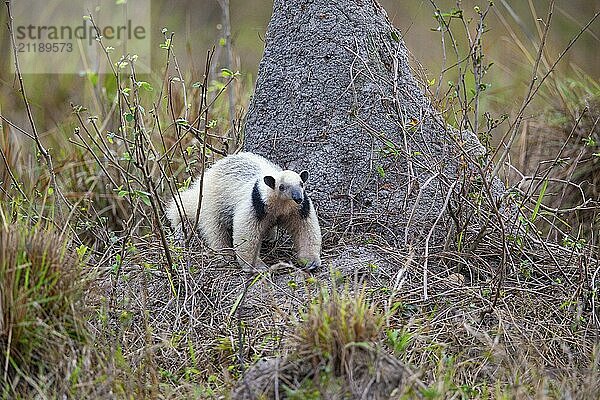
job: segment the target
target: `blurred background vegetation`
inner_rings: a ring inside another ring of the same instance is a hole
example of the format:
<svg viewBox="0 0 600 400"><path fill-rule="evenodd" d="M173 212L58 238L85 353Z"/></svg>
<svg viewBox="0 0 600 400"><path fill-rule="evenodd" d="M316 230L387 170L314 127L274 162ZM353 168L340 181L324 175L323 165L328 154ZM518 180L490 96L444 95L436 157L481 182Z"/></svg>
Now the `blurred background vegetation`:
<svg viewBox="0 0 600 400"><path fill-rule="evenodd" d="M489 30L483 38L485 58L494 63L485 80L491 85L485 99L497 113L510 112L518 98L522 97L529 80L532 61L540 35L540 20L545 18L549 0L498 0L487 19ZM164 64L164 55L157 46L163 41L161 29L165 27L174 32L175 51L186 79L199 80L203 71L206 53L213 45L217 46L217 59L224 60L219 44L224 35L221 7L217 0L170 0L152 0L152 32L154 81L161 81ZM93 92L101 89L102 81L93 80L83 73L79 75L27 75L25 81L40 130L48 135L63 131L71 113L70 103L85 104L92 103ZM454 0L422 1L381 0L393 24L401 30L408 48L431 79L439 75L443 55L436 21L433 16L436 8L449 13L457 4ZM247 93L251 91L263 49L264 37L272 9L272 2L263 0L230 0L232 43L235 57L233 69L241 72ZM555 10L545 54L548 60L553 60L595 12L600 11L600 1L593 0L560 1ZM591 85L600 79L600 52L596 51L600 43L600 23L594 23L581 37L558 66L556 76L584 80ZM7 29L0 29L0 40L4 55L0 59L0 102L3 115L11 117L16 124L23 126L25 119L10 65L12 61ZM467 12L472 11L474 6L486 7L487 1L464 0L461 7ZM467 54L465 35L456 34L459 48ZM6 27L6 13L3 8L0 18L1 26ZM452 71L448 71L445 79L452 80ZM31 147L29 143L24 143L22 152ZM547 105L540 101L541 108ZM449 65L454 61L449 57Z"/></svg>

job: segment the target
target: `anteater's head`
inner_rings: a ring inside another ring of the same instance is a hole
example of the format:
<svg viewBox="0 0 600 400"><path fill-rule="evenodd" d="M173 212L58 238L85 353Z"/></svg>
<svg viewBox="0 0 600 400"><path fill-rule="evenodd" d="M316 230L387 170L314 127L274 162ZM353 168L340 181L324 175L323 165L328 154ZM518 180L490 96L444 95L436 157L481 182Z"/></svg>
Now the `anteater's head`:
<svg viewBox="0 0 600 400"><path fill-rule="evenodd" d="M298 204L302 203L304 199L304 184L308 179L309 173L305 170L299 174L290 170L285 170L274 176L265 176L264 179L265 184L270 187L273 191L272 195L279 200L289 201L293 201Z"/></svg>

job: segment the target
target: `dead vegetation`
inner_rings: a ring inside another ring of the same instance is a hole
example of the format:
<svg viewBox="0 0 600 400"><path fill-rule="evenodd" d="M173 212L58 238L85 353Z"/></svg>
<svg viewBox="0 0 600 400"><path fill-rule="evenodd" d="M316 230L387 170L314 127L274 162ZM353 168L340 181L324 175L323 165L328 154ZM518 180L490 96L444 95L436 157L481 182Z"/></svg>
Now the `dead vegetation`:
<svg viewBox="0 0 600 400"><path fill-rule="evenodd" d="M324 230L323 269L313 275L285 267L258 274L242 274L235 262L207 250L192 237L185 247L174 244L164 221L163 201L190 183L188 179L222 153L237 148L237 126L217 123L218 108L230 110L222 95L236 74L224 69L220 77L210 76L212 54L208 55L204 79L191 89L179 70L168 69L156 88L158 99L167 98L168 110L156 106L133 70L119 71L113 79L131 95L116 94L117 117L95 114L81 106L72 107L79 124L70 144L81 152L73 162L55 163L62 173L42 172L38 185L25 192L6 157L2 175L13 184L2 189L2 227L0 231L0 353L3 398L246 398L250 399L435 398L594 398L600 390L598 290L600 283L596 232L589 222L597 219L596 157L587 150L572 153L568 166L558 177L538 168L536 182L566 181L563 193L555 203L537 189L510 188L500 200L495 194L490 148L483 148L484 157L473 156L471 136L452 136L463 163L455 180L443 180L445 206L436 219L446 235L430 240L429 231L402 246L392 246L376 234L362 233L349 225L333 224ZM556 130L569 136L543 159L562 160L564 143L581 139L597 140L597 117L581 119L590 109ZM464 127L475 98L456 90L445 101L457 127ZM292 255L290 240L283 236L264 256L272 265ZM578 208L591 230L570 222L565 229L561 208ZM35 203L36 195L64 204L62 215L48 202ZM525 164L537 168L542 158L527 153ZM442 31L450 33L449 21L440 14ZM501 166L514 171L509 152ZM169 61L177 60L169 45L165 46ZM568 202L584 186L584 198ZM492 119L485 134L492 134L497 127ZM182 104L194 97L191 109ZM93 281L81 270L93 272Z"/></svg>

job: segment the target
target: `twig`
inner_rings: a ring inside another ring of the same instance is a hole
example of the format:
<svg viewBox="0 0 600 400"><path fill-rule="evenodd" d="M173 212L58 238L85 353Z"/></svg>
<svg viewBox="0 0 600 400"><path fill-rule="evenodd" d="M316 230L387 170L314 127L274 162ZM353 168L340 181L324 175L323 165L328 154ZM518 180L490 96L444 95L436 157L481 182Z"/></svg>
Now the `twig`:
<svg viewBox="0 0 600 400"><path fill-rule="evenodd" d="M209 128L208 125L208 108L203 109L205 110L199 109L204 112L204 137L201 158L202 167L199 182L198 205L196 212L193 227L187 239L188 244L196 231L198 226L201 207L203 192L204 177L206 168L206 160L207 134ZM208 90L207 86L210 66L212 61L212 57L214 53L214 46L212 51L208 50L207 55L205 69L204 82L202 86L202 102L206 102ZM200 116L199 118L198 123L200 123Z"/></svg>
<svg viewBox="0 0 600 400"><path fill-rule="evenodd" d="M11 169L7 158L1 146L0 147L0 154L5 165L6 170L8 173L12 182L15 187L19 192L25 201L26 202L28 202L28 199L26 195L21 188L21 186L14 175Z"/></svg>
<svg viewBox="0 0 600 400"><path fill-rule="evenodd" d="M455 186L460 182L457 180L452 183L452 184L448 190L445 200L441 210L440 210L436 219L432 225L430 230L426 238L425 243L424 257L423 272L423 299L427 301L429 299L427 285L428 287L428 272L429 250L429 242L434 232L437 225L441 219L444 214L447 207Z"/></svg>
<svg viewBox="0 0 600 400"><path fill-rule="evenodd" d="M14 22L11 7L11 2L6 0L5 4L8 16L8 27L14 59L15 72L18 79L22 99L26 109L26 113L32 130L32 135L38 150L45 160L46 164L54 191L57 193L59 198L67 205L70 203L64 197L57 183L56 177L51 156L40 140L39 134L35 124L30 105L26 92L20 67L15 37L13 27ZM62 210L60 201L57 204L60 212Z"/></svg>
<svg viewBox="0 0 600 400"><path fill-rule="evenodd" d="M230 0L219 0L219 4L222 10L223 16L223 24L225 36L226 50L225 54L226 58L226 65L229 70L233 72L233 52L231 40L230 4ZM234 149L239 146L238 138L233 128L235 120L235 86L232 86L228 92L228 106L229 118L232 128Z"/></svg>

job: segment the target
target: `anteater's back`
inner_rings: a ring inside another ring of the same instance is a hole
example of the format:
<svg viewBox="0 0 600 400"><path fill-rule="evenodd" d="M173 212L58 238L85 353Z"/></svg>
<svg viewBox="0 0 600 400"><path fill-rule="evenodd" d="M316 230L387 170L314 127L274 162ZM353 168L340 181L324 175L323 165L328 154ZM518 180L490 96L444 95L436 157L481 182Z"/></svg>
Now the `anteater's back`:
<svg viewBox="0 0 600 400"><path fill-rule="evenodd" d="M244 200L252 191L252 187L257 180L267 175L273 175L282 170L279 167L262 157L253 153L244 152L234 155L228 156L218 161L205 172L203 182L202 205L200 219L205 215L218 215L228 223L232 217L235 205ZM184 213L187 218L194 221L198 207L200 183L200 176L192 184L189 189L179 194L184 209ZM181 223L180 212L174 199L172 199L167 208L167 215L173 228Z"/></svg>

